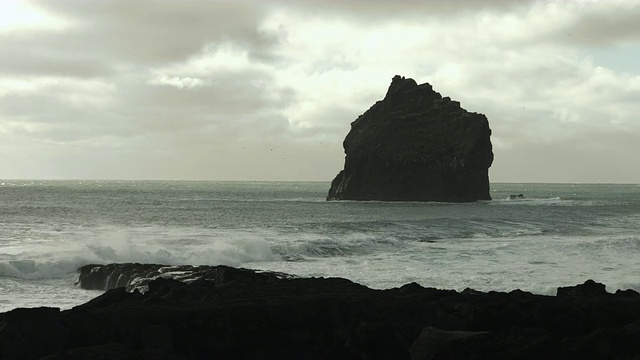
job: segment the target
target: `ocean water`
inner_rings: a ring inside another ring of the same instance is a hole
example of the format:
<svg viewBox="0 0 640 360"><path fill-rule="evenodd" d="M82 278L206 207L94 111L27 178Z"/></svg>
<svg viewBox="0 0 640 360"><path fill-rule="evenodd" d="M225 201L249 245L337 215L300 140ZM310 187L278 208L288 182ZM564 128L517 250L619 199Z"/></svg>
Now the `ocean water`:
<svg viewBox="0 0 640 360"><path fill-rule="evenodd" d="M541 294L554 294L557 287L577 284L592 279L606 284L609 291L640 288L640 185L534 184L492 184L492 201L461 204L440 203L324 201L330 184L323 182L198 182L176 181L40 181L0 180L0 313L17 307L50 306L69 308L99 295L100 291L86 291L75 286L76 268L87 263L144 262L172 264L213 265L222 264L277 271L306 276L339 276L376 288L392 288L411 282L436 288L510 291L517 288ZM508 195L523 193L526 199L510 200Z"/></svg>

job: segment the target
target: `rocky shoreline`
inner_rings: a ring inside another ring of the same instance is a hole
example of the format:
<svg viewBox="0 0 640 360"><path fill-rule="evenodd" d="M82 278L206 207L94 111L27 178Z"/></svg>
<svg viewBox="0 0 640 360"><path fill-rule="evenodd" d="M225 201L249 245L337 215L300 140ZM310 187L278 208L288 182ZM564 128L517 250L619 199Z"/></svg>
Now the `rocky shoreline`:
<svg viewBox="0 0 640 360"><path fill-rule="evenodd" d="M0 315L0 359L347 359L630 359L640 357L640 294L632 290L607 293L604 285L589 281L573 287L559 288L556 296L537 295L521 291L484 293L468 289L461 292L428 288L413 283L389 290L376 290L339 278L300 278L283 274L220 266L182 267L142 264L87 265L80 269L79 285L85 288L111 289L87 303L65 311L54 308L15 309Z"/></svg>

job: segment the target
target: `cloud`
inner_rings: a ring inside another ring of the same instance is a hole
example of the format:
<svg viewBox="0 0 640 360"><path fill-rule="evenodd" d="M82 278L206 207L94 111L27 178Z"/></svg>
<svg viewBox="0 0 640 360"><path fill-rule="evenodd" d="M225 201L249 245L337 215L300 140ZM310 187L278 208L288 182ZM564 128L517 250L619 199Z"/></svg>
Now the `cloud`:
<svg viewBox="0 0 640 360"><path fill-rule="evenodd" d="M202 1L166 1L144 0L132 2L118 1L42 0L35 3L60 17L72 17L81 33L77 36L90 37L96 44L96 48L103 49L110 55L135 63L158 64L184 60L208 44L230 39L259 53L278 40L269 37L259 32L256 25L264 14L265 8L262 2Z"/></svg>
<svg viewBox="0 0 640 360"><path fill-rule="evenodd" d="M520 139L519 146L513 148L508 151L497 152L495 161L490 171L490 177L495 178L509 179L510 182L551 182L555 182L578 183L590 182L595 183L637 183L640 176L640 163L635 155L640 153L640 144L637 140L640 135L640 131L612 131L593 132L576 135L568 135L563 139L555 139L539 141L532 139Z"/></svg>
<svg viewBox="0 0 640 360"><path fill-rule="evenodd" d="M383 96L392 76L399 74L430 82L436 90L461 102L466 109L487 114L492 128L496 155L494 180L520 179L522 173L545 182L571 178L560 165L544 168L545 160L576 164L581 179L629 179L629 171L606 163L607 178L589 168L580 157L603 159L619 156L633 164L629 135L640 132L636 116L640 111L640 75L637 70L617 71L621 59L602 57L603 51L625 45L625 57L636 55L638 6L632 2L490 1L301 1L123 1L37 0L26 10L40 14L39 21L13 24L0 32L0 131L6 176L131 178L276 179L330 180L343 164L342 142L351 122ZM42 171L20 166L26 157ZM579 148L582 141L600 148ZM536 163L540 172L529 169Z"/></svg>
<svg viewBox="0 0 640 360"><path fill-rule="evenodd" d="M303 12L323 16L329 15L335 17L340 17L353 21L375 22L398 21L398 19L425 20L444 16L453 17L460 14L468 13L472 14L487 11L499 12L508 11L530 5L534 1L526 0L518 1L498 0L451 1L443 0L422 1L418 0L400 0L391 2L383 0L362 0L344 1L332 0L328 1L324 0L295 1L290 0L277 2L282 8L297 9Z"/></svg>
<svg viewBox="0 0 640 360"><path fill-rule="evenodd" d="M40 0L32 2L33 11L65 25L52 30L44 25L0 33L2 66L2 73L73 76L93 76L108 75L113 71L120 71L184 61L207 45L231 41L250 50L250 56L265 59L268 48L280 40L260 31L257 25L264 14L265 9L261 2L154 1L146 0L131 2L119 1Z"/></svg>
<svg viewBox="0 0 640 360"><path fill-rule="evenodd" d="M574 18L558 35L558 38L563 40L563 42L568 43L578 44L586 46L608 46L623 43L636 42L640 41L640 4L636 1L614 1L610 2L602 2L576 3L571 5L582 15Z"/></svg>

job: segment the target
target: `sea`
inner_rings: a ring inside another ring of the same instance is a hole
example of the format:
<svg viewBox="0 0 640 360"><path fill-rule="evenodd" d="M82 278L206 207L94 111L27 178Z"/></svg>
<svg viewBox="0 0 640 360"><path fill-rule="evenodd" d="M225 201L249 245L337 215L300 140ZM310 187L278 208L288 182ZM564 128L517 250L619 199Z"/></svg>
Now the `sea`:
<svg viewBox="0 0 640 360"><path fill-rule="evenodd" d="M78 266L122 262L205 265L221 264L314 277L341 277L378 289L391 288L414 282L426 287L461 290L468 288L484 291L508 291L519 289L539 294L554 295L557 287L573 285L592 279L607 284L607 290L628 289L640 290L640 184L543 184L491 183L492 200L467 203L353 201L325 201L329 182L217 182L195 181L58 181L0 180L0 313L18 307L52 306L67 309L99 296L102 291L80 289L76 284ZM524 198L509 198L522 193Z"/></svg>

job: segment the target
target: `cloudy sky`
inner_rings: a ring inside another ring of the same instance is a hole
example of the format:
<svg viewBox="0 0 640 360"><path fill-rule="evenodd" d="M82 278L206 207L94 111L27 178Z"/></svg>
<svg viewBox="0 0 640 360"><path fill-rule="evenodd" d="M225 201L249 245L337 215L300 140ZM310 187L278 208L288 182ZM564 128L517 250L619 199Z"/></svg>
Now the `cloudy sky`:
<svg viewBox="0 0 640 360"><path fill-rule="evenodd" d="M393 0L223 1L154 0L116 1L60 0L0 1L0 178L87 179L331 180L344 165L342 141L354 119L383 97L393 76L399 74L432 84L435 90L458 101L467 110L487 114L492 130L495 160L490 172L492 182L640 182L640 1L520 1L494 0L444 1Z"/></svg>

